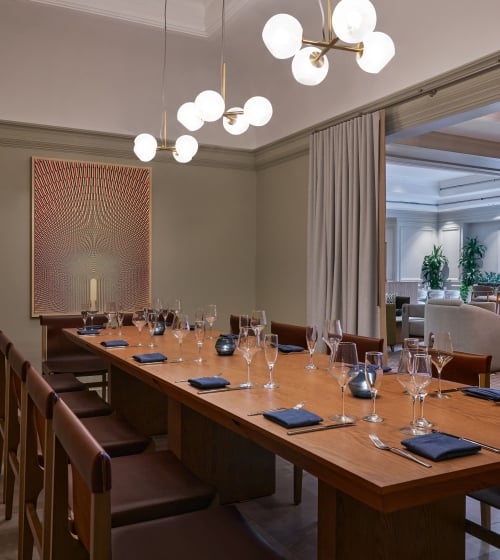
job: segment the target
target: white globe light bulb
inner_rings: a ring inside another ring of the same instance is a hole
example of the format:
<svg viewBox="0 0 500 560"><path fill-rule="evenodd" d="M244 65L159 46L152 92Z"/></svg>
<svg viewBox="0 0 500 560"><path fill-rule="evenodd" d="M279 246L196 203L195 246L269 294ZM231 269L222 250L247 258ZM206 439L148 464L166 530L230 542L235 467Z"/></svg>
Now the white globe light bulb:
<svg viewBox="0 0 500 560"><path fill-rule="evenodd" d="M243 110L250 124L254 126L263 126L269 122L273 113L273 109L271 103L267 98L260 96L255 96L248 99L244 105Z"/></svg>
<svg viewBox="0 0 500 560"><path fill-rule="evenodd" d="M225 103L223 98L218 92L211 90L206 90L197 95L194 103L199 114L204 121L209 122L215 121L222 117L225 107Z"/></svg>
<svg viewBox="0 0 500 560"><path fill-rule="evenodd" d="M186 156L180 156L177 152L173 152L173 156L176 161L180 163L189 163L192 159L192 157Z"/></svg>
<svg viewBox="0 0 500 560"><path fill-rule="evenodd" d="M134 143L134 152L139 159L144 162L149 162L155 157L157 149L157 141L153 135L146 133L141 133L135 138Z"/></svg>
<svg viewBox="0 0 500 560"><path fill-rule="evenodd" d="M280 59L284 59L292 57L300 50L302 43L303 28L297 19L287 14L276 14L268 20L263 29L262 34L263 42L274 57Z"/></svg>
<svg viewBox="0 0 500 560"><path fill-rule="evenodd" d="M358 43L363 41L364 37L375 29L377 18L375 9L372 3L368 0L341 0L337 5L332 15L332 24L335 34L343 41L347 43Z"/></svg>
<svg viewBox="0 0 500 560"><path fill-rule="evenodd" d="M234 135L238 135L242 134L248 130L250 124L245 114L238 114L230 117L224 116L223 119L223 126L225 130L229 133ZM242 107L232 107L227 111L230 112L243 111Z"/></svg>
<svg viewBox="0 0 500 560"><path fill-rule="evenodd" d="M327 57L324 54L316 63L314 57L322 51L315 47L305 47L296 54L292 62L292 71L293 75L298 82L304 85L312 86L317 85L323 81L328 72L329 66Z"/></svg>
<svg viewBox="0 0 500 560"><path fill-rule="evenodd" d="M386 34L381 32L374 32L363 39L363 52L357 56L356 61L360 68L369 73L378 73L384 68L393 57L395 53L395 48L394 43L390 37Z"/></svg>
<svg viewBox="0 0 500 560"><path fill-rule="evenodd" d="M192 136L188 135L182 135L176 140L175 146L176 152L180 158L187 158L191 159L198 151L198 143L196 139Z"/></svg>
<svg viewBox="0 0 500 560"><path fill-rule="evenodd" d="M177 112L177 119L184 127L190 131L195 131L199 129L203 126L204 122L197 110L195 103L191 102L187 102L180 106Z"/></svg>

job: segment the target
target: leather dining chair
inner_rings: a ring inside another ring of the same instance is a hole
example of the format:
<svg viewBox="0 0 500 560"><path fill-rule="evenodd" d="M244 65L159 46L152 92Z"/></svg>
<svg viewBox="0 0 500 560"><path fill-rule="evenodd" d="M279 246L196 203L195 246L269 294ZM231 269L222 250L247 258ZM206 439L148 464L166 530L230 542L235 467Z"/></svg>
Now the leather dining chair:
<svg viewBox="0 0 500 560"><path fill-rule="evenodd" d="M475 354L455 351L453 353L453 359L448 362L444 367L441 374L441 378L447 380L465 384L471 386L490 387L490 374L492 355ZM437 378L437 371L433 364L432 369L433 376Z"/></svg>
<svg viewBox="0 0 500 560"><path fill-rule="evenodd" d="M6 435L6 385L8 365L8 354L13 342L0 330L0 471L5 473L4 454L4 447ZM5 497L2 490L2 503L5 503Z"/></svg>
<svg viewBox="0 0 500 560"><path fill-rule="evenodd" d="M83 559L104 560L134 560L141 558L160 560L168 557L178 560L191 560L199 557L205 560L278 560L282 558L252 531L235 506L215 506L204 510L157 518L153 520L139 519L126 525L116 526L113 520L113 493L117 478L113 461L65 405L62 401L57 401L54 407L53 427L54 437L54 476L60 483L60 499L55 502L52 514L53 526L59 528L53 536L51 560ZM71 497L68 482L68 460L72 471ZM68 505L71 501L72 505L71 517L72 522L68 524ZM151 480L152 485L160 484L159 479Z"/></svg>

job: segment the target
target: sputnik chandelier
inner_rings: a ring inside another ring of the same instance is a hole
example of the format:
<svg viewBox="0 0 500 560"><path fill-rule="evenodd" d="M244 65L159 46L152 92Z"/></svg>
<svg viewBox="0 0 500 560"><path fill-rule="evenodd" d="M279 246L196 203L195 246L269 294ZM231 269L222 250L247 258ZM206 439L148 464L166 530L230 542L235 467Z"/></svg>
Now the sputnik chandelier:
<svg viewBox="0 0 500 560"><path fill-rule="evenodd" d="M194 102L187 102L180 106L177 113L177 119L188 131L195 131L201 128L205 122L214 122L222 117L223 126L226 131L234 135L242 134L247 131L250 125L257 126L265 126L272 117L273 108L269 100L261 96L255 96L248 99L242 107L235 106L226 110L226 64L224 60L225 1L222 0L221 50L221 94L213 90L205 90L198 94Z"/></svg>
<svg viewBox="0 0 500 560"><path fill-rule="evenodd" d="M141 133L135 138L134 145L134 152L139 159L144 162L152 161L158 151L168 151L172 152L174 159L180 163L186 163L190 162L198 150L198 142L193 136L187 135L182 135L176 140L175 145L168 145L167 140L167 120L165 87L166 77L167 32L167 0L164 1L164 37L163 60L162 89L162 104L163 108L162 117L162 123L160 133L160 144L154 136L148 133Z"/></svg>
<svg viewBox="0 0 500 560"><path fill-rule="evenodd" d="M374 31L377 18L375 8L369 0L341 0L332 12L333 0L328 0L327 28L325 34L324 14L322 0L318 0L323 22L323 40L311 40L303 38L303 27L297 19L287 14L276 14L268 20L263 29L262 36L265 45L275 58L284 59L293 57L292 72L295 79L301 84L312 86L317 85L323 81L328 73L329 65L326 54L332 49L355 53L357 63L362 70L369 73L379 73L395 55L395 48L392 39L385 33Z"/></svg>

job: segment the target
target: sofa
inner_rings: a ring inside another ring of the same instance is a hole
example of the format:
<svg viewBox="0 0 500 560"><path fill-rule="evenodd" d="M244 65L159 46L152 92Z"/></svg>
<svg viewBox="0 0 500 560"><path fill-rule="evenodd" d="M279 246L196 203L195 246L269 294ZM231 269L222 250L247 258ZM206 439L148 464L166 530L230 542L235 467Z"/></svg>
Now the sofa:
<svg viewBox="0 0 500 560"><path fill-rule="evenodd" d="M441 332L450 332L454 350L462 352L492 355L491 372L500 371L500 347L498 343L500 339L500 315L495 313L495 306L486 304L480 306L463 303L460 299L429 300L425 305L424 334L424 340L428 341L430 333Z"/></svg>

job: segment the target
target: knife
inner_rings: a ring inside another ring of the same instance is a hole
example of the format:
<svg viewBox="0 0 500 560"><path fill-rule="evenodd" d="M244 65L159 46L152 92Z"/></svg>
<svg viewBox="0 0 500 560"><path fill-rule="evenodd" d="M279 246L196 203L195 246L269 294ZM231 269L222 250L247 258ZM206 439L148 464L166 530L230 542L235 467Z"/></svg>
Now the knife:
<svg viewBox="0 0 500 560"><path fill-rule="evenodd" d="M250 389L250 387L237 386L235 387L229 387L223 388L209 389L197 391L197 394L206 394L222 392L226 392L240 390Z"/></svg>
<svg viewBox="0 0 500 560"><path fill-rule="evenodd" d="M286 409L285 407L281 407L277 408L269 409L264 410L256 411L248 413L247 416L255 416L262 415L266 413L274 412L283 410L287 410Z"/></svg>
<svg viewBox="0 0 500 560"><path fill-rule="evenodd" d="M433 433L437 433L465 441L473 444L478 445L483 448L491 451L496 453L500 453L500 448L499 448L473 440L469 438L463 437L448 433L433 429L432 431Z"/></svg>
<svg viewBox="0 0 500 560"><path fill-rule="evenodd" d="M446 389L441 390L441 393L448 393L462 391L463 389L467 389L472 388L474 387L456 387L452 388ZM436 389L435 393L439 392Z"/></svg>
<svg viewBox="0 0 500 560"><path fill-rule="evenodd" d="M287 431L287 435L297 435L311 432L327 430L331 429L347 427L356 425L354 423L338 423L340 424L317 425L308 427L300 428L295 429Z"/></svg>

